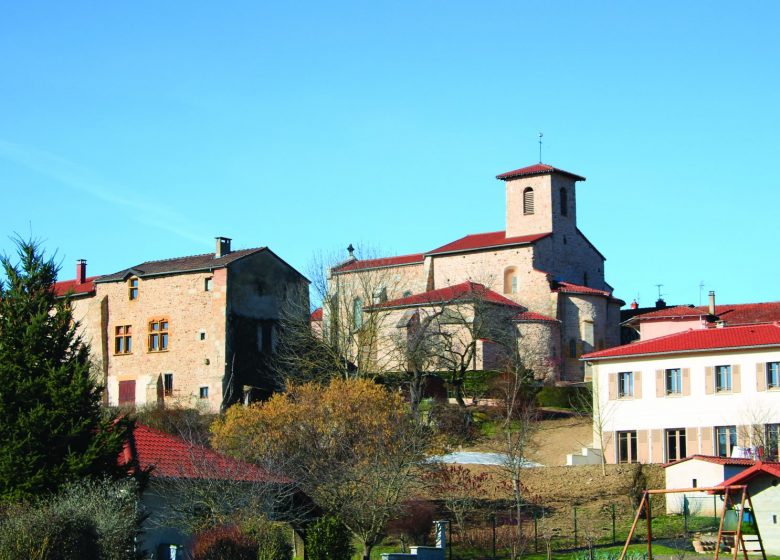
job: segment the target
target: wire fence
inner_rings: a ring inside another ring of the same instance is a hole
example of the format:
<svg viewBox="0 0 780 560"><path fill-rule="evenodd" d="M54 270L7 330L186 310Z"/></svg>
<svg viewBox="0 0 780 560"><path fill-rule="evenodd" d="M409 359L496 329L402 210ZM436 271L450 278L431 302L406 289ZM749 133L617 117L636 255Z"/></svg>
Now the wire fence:
<svg viewBox="0 0 780 560"><path fill-rule="evenodd" d="M627 499L623 502L570 506L527 506L522 509L520 515L510 507L472 512L450 520L450 558L510 558L522 553L562 552L624 544L636 513L636 507ZM675 504L669 504L669 514L665 497L654 496L651 502L653 540L673 540L689 539L693 533L717 532L722 502L718 496L695 497L680 497L679 507ZM632 542L647 542L647 524L643 521L637 525Z"/></svg>

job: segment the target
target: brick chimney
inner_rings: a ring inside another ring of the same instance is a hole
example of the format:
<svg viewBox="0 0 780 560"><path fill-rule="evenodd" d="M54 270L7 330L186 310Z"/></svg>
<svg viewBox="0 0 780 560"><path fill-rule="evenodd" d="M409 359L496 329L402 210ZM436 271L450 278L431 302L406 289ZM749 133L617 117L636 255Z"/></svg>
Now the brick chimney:
<svg viewBox="0 0 780 560"><path fill-rule="evenodd" d="M715 304L715 292L713 291L709 291L709 306L708 310L709 314L714 316L716 307Z"/></svg>
<svg viewBox="0 0 780 560"><path fill-rule="evenodd" d="M84 259L77 260L76 273L76 284L84 284L86 280L86 271L87 261Z"/></svg>
<svg viewBox="0 0 780 560"><path fill-rule="evenodd" d="M220 258L230 253L231 251L231 239L224 237L216 237L216 243L215 258Z"/></svg>

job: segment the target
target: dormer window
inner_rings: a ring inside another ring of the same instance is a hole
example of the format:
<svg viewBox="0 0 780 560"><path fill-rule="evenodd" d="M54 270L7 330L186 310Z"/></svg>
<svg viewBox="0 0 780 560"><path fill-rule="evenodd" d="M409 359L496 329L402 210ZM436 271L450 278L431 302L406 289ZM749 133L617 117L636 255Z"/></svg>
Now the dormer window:
<svg viewBox="0 0 780 560"><path fill-rule="evenodd" d="M137 300L139 293L139 278L130 278L128 281L128 294L129 300Z"/></svg>
<svg viewBox="0 0 780 560"><path fill-rule="evenodd" d="M523 192L523 215L534 215L534 193L532 187L527 187Z"/></svg>

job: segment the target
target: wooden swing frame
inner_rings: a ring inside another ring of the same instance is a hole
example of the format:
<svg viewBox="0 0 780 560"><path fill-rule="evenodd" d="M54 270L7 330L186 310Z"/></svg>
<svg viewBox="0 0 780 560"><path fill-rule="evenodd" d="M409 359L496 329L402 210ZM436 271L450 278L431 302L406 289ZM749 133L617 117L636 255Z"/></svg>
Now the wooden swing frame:
<svg viewBox="0 0 780 560"><path fill-rule="evenodd" d="M722 510L720 516L714 560L718 560L723 537L727 535L734 535L734 546L732 552L732 560L736 560L740 548L742 549L744 560L749 560L742 532L742 526L746 503L753 514L757 540L763 560L767 560L751 499L746 485L731 485L733 486L677 489L657 489L644 491L633 522L619 559L624 560L640 518L644 510L647 526L647 550L648 560L653 560L652 549L652 514L650 500L651 495L663 495L677 493L705 492L724 495ZM729 510L729 504L737 505L731 494L740 494L739 501L740 505L736 531L730 531L724 530L725 511Z"/></svg>

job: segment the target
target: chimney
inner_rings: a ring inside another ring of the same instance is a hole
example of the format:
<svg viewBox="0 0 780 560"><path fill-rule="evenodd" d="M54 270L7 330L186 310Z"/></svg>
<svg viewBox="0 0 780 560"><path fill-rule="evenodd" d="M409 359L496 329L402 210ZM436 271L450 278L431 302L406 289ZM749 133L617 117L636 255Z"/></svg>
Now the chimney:
<svg viewBox="0 0 780 560"><path fill-rule="evenodd" d="M224 237L216 237L216 243L215 258L220 258L230 253L231 251L231 239Z"/></svg>
<svg viewBox="0 0 780 560"><path fill-rule="evenodd" d="M713 291L709 291L709 307L708 311L710 315L715 315L715 292Z"/></svg>
<svg viewBox="0 0 780 560"><path fill-rule="evenodd" d="M87 261L83 259L77 260L76 273L76 284L84 284L86 280L86 271Z"/></svg>
<svg viewBox="0 0 780 560"><path fill-rule="evenodd" d="M633 300L630 305L630 309L634 310L638 309L639 306L636 300Z"/></svg>

